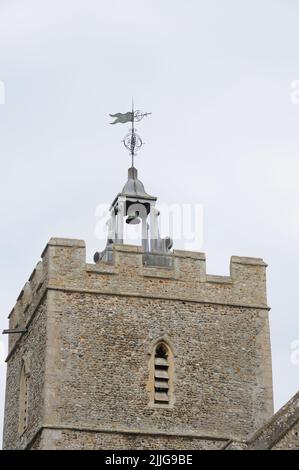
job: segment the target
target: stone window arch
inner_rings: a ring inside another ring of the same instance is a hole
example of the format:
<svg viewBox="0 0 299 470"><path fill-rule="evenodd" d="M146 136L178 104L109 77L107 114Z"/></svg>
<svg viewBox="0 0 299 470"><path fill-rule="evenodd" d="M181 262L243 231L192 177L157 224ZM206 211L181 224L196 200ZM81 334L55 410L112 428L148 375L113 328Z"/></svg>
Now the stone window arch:
<svg viewBox="0 0 299 470"><path fill-rule="evenodd" d="M25 357L23 358L21 368L19 388L19 425L18 429L20 437L26 430L28 425L28 412L29 390L29 380L30 374L28 362Z"/></svg>
<svg viewBox="0 0 299 470"><path fill-rule="evenodd" d="M149 386L150 398L150 405L161 407L171 407L174 403L174 355L172 349L169 344L165 339L160 339L155 342L152 348L149 366L150 368Z"/></svg>

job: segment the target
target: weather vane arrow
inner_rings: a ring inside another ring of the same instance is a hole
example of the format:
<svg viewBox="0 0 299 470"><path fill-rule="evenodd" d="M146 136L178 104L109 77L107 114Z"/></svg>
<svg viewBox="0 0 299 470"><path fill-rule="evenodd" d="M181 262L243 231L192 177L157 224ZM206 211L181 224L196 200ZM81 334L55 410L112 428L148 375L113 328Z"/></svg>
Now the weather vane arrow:
<svg viewBox="0 0 299 470"><path fill-rule="evenodd" d="M132 111L124 113L109 114L110 117L114 118L114 121L109 124L126 123L131 121L131 128L129 133L124 137L123 141L124 145L130 152L132 159L132 168L134 165L134 157L143 144L141 137L136 133L136 129L134 127L134 123L142 120L146 116L153 114L148 112L143 112L139 110L134 111L134 105L132 100Z"/></svg>

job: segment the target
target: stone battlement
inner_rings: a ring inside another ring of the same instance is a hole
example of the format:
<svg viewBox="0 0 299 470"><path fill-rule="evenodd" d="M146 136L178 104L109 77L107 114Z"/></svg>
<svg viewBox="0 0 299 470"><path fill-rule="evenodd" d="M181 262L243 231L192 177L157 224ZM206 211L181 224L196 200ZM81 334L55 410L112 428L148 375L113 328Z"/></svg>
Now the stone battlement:
<svg viewBox="0 0 299 470"><path fill-rule="evenodd" d="M81 240L57 238L51 238L41 256L43 260L39 262L24 286L10 315L10 328L26 326L31 316L47 289L56 290L96 293L111 295L157 298L195 302L267 309L266 290L266 263L260 258L253 258L232 256L230 262L230 276L209 275L206 271L206 258L204 253L179 250L175 250L169 255L172 259L172 267L149 266L144 264L144 252L141 246L114 244L114 260L113 264L102 261L96 264L86 263L85 242ZM11 339L11 347L19 335L15 333Z"/></svg>

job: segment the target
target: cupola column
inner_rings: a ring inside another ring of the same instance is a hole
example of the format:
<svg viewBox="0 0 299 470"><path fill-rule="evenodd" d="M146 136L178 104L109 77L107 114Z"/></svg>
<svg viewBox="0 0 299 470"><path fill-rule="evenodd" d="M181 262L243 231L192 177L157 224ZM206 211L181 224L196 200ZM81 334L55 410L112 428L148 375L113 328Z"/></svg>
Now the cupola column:
<svg viewBox="0 0 299 470"><path fill-rule="evenodd" d="M118 202L117 208L116 223L116 242L119 243L123 243L124 225L124 218L126 214L125 205L125 198L119 197Z"/></svg>

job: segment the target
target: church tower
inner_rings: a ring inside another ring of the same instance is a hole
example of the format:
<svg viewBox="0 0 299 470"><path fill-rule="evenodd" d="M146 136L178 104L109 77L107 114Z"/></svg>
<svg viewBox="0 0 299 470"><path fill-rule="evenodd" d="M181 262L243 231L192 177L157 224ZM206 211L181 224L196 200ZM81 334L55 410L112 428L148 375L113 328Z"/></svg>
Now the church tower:
<svg viewBox="0 0 299 470"><path fill-rule="evenodd" d="M205 253L172 249L170 237L161 238L159 232L159 213L155 205L157 199L146 192L132 160L126 184L111 204L107 243L104 250L95 254L94 263L87 263L84 240L51 238L44 250L39 261L21 292L9 317L9 350L8 354L4 433L4 449L222 449L231 441L243 441L273 415L271 359L266 291L266 265L261 258L231 257L229 277L206 274ZM126 228L140 226L140 240L133 245L126 242ZM132 127L128 144L135 154L138 139L132 119ZM133 112L117 116L118 122L126 122L126 114L131 118Z"/></svg>

